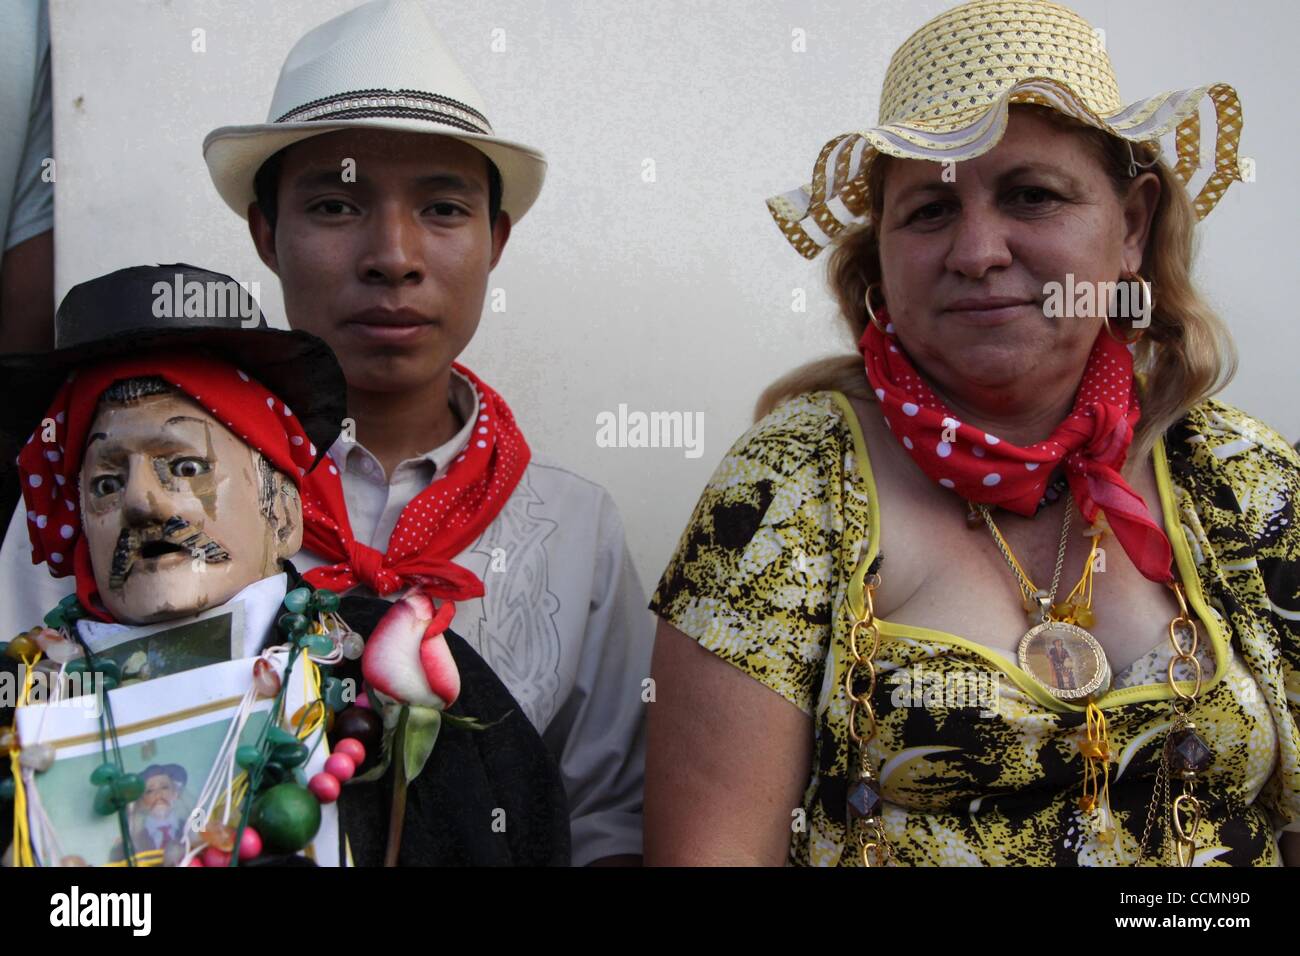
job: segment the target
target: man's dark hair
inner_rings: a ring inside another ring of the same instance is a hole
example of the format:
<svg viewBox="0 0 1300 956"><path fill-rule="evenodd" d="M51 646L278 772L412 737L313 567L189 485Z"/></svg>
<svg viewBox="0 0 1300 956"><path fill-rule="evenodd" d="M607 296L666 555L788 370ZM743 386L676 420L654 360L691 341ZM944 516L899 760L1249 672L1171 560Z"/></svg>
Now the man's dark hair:
<svg viewBox="0 0 1300 956"><path fill-rule="evenodd" d="M278 212L278 187L283 157L289 146L277 152L264 162L255 175L254 188L256 202L272 231L276 228ZM493 229L501 206L502 183L499 171L495 163L485 155L484 158L487 165L489 188L489 228Z"/></svg>

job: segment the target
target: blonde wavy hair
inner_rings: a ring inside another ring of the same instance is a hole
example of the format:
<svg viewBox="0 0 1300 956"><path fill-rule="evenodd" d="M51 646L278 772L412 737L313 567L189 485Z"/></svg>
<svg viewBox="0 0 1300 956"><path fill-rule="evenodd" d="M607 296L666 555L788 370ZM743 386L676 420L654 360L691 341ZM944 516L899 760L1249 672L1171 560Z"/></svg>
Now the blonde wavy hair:
<svg viewBox="0 0 1300 956"><path fill-rule="evenodd" d="M1129 460L1144 460L1160 436L1194 406L1219 391L1230 381L1237 369L1237 349L1225 324L1201 297L1192 281L1195 215L1189 194L1162 158L1147 167L1160 178L1162 188L1139 274L1152 281L1155 302L1149 326L1135 348L1134 367L1147 378L1140 394L1142 413L1129 454ZM872 210L867 222L845 230L836 238L828 263L828 280L853 343L859 340L868 322L864 295L869 284L880 281L881 271L876 230L882 213L883 181L889 157L880 157L868 171ZM876 399L866 379L862 357L855 353L815 360L788 373L766 388L756 404L756 419L763 417L784 401L813 391L838 390L853 398ZM1125 196L1129 185L1129 149L1123 140L1043 106L1023 104L1011 108L1035 110L1044 119L1083 138L1105 168L1119 197ZM1151 150L1139 162L1152 162Z"/></svg>

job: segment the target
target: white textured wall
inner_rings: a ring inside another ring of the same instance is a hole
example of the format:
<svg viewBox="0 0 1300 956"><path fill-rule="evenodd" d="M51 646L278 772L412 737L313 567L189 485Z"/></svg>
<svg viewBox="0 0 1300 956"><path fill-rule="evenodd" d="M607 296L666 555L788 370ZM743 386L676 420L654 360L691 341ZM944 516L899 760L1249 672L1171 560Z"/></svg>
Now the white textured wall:
<svg viewBox="0 0 1300 956"><path fill-rule="evenodd" d="M799 361L849 346L835 331L821 262L807 263L786 246L764 208L763 197L805 182L820 146L833 135L874 123L883 71L892 51L912 30L950 4L936 0L641 2L428 2L427 7L483 93L498 132L544 148L552 165L541 199L516 231L491 284L506 289L508 311L486 317L464 360L506 395L533 445L608 487L621 507L634 556L647 588L653 587L705 480L749 418L759 388ZM243 225L215 195L201 157L201 139L215 125L263 121L282 57L302 31L354 5L350 0L53 0L59 293L88 276L144 261L192 261L261 282L266 314L284 322L277 284L256 258ZM1232 82L1242 95L1246 123L1242 151L1257 162L1257 182L1232 188L1203 231L1199 272L1203 288L1236 330L1243 370L1225 396L1295 439L1300 438L1300 322L1291 291L1297 263L1295 158L1300 151L1293 99L1300 75L1292 44L1300 16L1288 0L1254 0L1228 8L1216 0L1076 1L1074 8L1105 31L1125 99L1218 81ZM597 448L596 415L622 403L632 409L702 412L705 420L703 456L689 460L681 450ZM191 30L206 29L207 53L191 53ZM808 290L807 313L790 311L795 287ZM791 52L793 28L807 31L807 53ZM642 182L642 162L655 160L657 182ZM488 47L497 28L505 30L506 52Z"/></svg>

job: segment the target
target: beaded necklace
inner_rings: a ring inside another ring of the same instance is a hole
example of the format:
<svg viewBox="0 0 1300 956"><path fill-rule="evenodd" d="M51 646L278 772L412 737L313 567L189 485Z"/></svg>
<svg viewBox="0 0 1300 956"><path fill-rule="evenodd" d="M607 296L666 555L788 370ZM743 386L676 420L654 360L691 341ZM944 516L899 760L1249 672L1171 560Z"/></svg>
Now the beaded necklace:
<svg viewBox="0 0 1300 956"><path fill-rule="evenodd" d="M297 854L315 838L321 822L321 805L337 801L343 785L366 759L366 747L355 736L338 740L322 771L304 785L300 773L314 749L305 743L325 727L329 711L341 709L344 699L342 682L333 676L320 679L319 666L360 658L365 643L338 615L339 597L331 591L299 587L286 593L275 627L286 643L265 651L253 663L245 706L257 699L273 699L271 710L254 744L235 747L228 759L242 770L224 792L213 792L209 811L196 810L188 828L200 840L196 846L187 832L182 853L172 849L137 852L132 843L127 807L144 793L145 780L125 770L113 717L111 692L122 679L117 664L92 652L75 628L76 621L87 616L74 594L70 595L45 617L43 625L17 637L4 648L5 655L24 664L29 675L20 705L26 702L33 669L45 653L67 671L95 675L105 690L100 711L100 743L103 762L90 775L96 814L117 816L125 865L235 866L268 852ZM27 823L21 768L42 772L54 762L51 748L37 743L24 752L12 727L0 732L0 740L10 752L15 775L0 794L14 800L16 865L35 865ZM284 711L289 678L300 656L321 694L286 721ZM271 663L271 653L286 653L283 678ZM60 861L66 864L85 864L78 856ZM237 825L227 822L237 806ZM250 707L240 706L245 718Z"/></svg>

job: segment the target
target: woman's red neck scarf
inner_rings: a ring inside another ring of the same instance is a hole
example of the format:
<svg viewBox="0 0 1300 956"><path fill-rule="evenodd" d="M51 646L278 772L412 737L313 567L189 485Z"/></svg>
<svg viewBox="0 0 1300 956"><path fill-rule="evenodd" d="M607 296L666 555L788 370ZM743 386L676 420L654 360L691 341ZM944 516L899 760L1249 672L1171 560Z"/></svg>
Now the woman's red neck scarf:
<svg viewBox="0 0 1300 956"><path fill-rule="evenodd" d="M1084 517L1091 525L1102 511L1109 527L1135 566L1147 578L1162 584L1172 580L1171 545L1141 498L1122 477L1121 472L1141 412L1129 349L1101 330L1093 346L1071 412L1046 440L1022 448L959 420L916 371L896 339L869 323L859 343L868 379L883 410L886 424L927 477L970 501L1000 507L1025 516L1033 516L1055 469L1063 465L1072 495ZM888 323L884 310L877 310L878 320Z"/></svg>
<svg viewBox="0 0 1300 956"><path fill-rule="evenodd" d="M304 504L314 499L321 506L305 513L304 547L335 563L309 570L303 577L312 585L341 592L362 583L379 595L388 595L412 585L436 596L458 601L484 595L482 580L450 560L472 544L496 517L519 482L530 459L530 450L504 399L467 369L456 363L452 367L467 378L479 396L479 413L467 445L446 471L407 504L400 515L384 552L357 541L349 523L338 467L330 458L308 475Z"/></svg>

